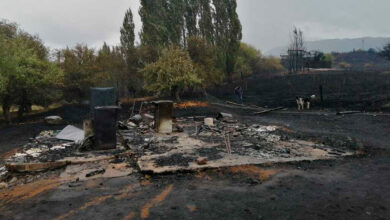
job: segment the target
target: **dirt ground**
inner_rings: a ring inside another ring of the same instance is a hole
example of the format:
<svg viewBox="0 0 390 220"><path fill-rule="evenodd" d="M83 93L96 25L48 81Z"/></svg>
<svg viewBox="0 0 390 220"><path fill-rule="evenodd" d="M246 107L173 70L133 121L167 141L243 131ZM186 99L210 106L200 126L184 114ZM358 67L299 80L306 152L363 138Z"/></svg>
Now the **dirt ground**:
<svg viewBox="0 0 390 220"><path fill-rule="evenodd" d="M363 114L336 116L334 112L313 112L299 113L292 110L277 112L261 116L252 116L236 112L235 117L245 123L254 123L275 124L283 126L292 134L327 141L339 138L353 138L359 140L366 153L365 155L350 157L335 161L322 161L260 166L248 166L206 170L197 172L162 175L148 175L137 172L125 177L107 179L89 180L77 185L63 184L57 181L55 171L51 177L0 192L0 219L214 219L390 219L390 135L390 116L378 114ZM50 128L41 123L27 123L27 124L0 129L0 154L4 155L15 147L23 144L43 129Z"/></svg>

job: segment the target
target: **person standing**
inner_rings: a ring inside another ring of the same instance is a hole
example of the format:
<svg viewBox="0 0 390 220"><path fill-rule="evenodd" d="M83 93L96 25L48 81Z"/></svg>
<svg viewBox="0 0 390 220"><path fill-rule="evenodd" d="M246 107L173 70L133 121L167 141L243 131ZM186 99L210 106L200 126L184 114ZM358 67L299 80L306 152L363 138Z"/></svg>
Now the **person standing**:
<svg viewBox="0 0 390 220"><path fill-rule="evenodd" d="M243 104L243 90L241 86L237 86L234 90L235 94L237 97L238 102L239 104Z"/></svg>

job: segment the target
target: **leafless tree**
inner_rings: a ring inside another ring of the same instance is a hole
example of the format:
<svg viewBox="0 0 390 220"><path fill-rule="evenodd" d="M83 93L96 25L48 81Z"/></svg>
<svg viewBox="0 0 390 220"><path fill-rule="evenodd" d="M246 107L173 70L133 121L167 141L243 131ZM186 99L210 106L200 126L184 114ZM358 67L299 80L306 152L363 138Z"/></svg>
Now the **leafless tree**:
<svg viewBox="0 0 390 220"><path fill-rule="evenodd" d="M304 42L303 31L294 26L293 32L292 33L290 37L291 40L290 45L288 49L288 55L289 71L291 72L295 72L302 71L304 68L304 56L306 52L305 44Z"/></svg>
<svg viewBox="0 0 390 220"><path fill-rule="evenodd" d="M304 43L303 31L294 26L294 27L291 37L290 35L291 41L289 49L292 50L304 50L306 49Z"/></svg>

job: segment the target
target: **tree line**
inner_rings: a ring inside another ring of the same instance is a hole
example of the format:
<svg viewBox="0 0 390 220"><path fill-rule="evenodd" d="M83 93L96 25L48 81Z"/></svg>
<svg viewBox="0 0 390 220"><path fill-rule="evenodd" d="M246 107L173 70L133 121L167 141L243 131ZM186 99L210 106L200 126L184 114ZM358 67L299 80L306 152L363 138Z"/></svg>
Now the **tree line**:
<svg viewBox="0 0 390 220"><path fill-rule="evenodd" d="M127 68L134 73L134 78L138 75L143 82L145 90L159 95L170 94L180 99L179 94L186 89L198 87L206 94L206 89L224 82L231 82L238 78L241 79L254 72L267 71L279 71L283 68L278 60L274 58L264 58L259 51L249 45L241 42L242 36L242 26L236 11L237 7L237 0L158 0L154 1L140 0L141 6L139 12L142 23L142 28L140 34L140 45L134 46L135 37L132 10L127 10L121 32L121 45L125 49L124 53L129 67L140 65L136 69Z"/></svg>
<svg viewBox="0 0 390 220"><path fill-rule="evenodd" d="M79 44L70 48L51 50L45 47L41 39L22 30L16 24L4 21L0 22L0 101L5 119L10 121L10 110L13 105L17 107L19 116L30 111L32 105L48 106L52 102L63 100L80 102L87 99L90 87L101 86L115 86L120 96L138 96L150 94L164 96L172 96L180 100L180 94L187 90L198 90L206 94L207 89L227 82L239 81L252 74L267 74L284 69L277 58L265 57L255 48L242 42L242 27L236 11L237 5L236 0L140 0L141 6L139 10L142 26L140 33L135 33L133 13L130 9L126 11L120 31L120 45L110 46L104 43L102 47L96 49L84 44ZM140 43L136 43L136 34L139 34Z"/></svg>

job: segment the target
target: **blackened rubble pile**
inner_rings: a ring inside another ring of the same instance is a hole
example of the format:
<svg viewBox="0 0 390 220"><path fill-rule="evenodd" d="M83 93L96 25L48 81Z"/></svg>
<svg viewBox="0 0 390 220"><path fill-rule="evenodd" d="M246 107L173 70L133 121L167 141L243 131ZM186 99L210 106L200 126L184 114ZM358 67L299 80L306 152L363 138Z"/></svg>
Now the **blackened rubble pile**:
<svg viewBox="0 0 390 220"><path fill-rule="evenodd" d="M116 100L114 88L93 88L91 91L91 110L90 117L84 123L84 130L71 125L66 126L62 131L44 131L34 139L6 161L7 170L19 172L25 172L42 171L66 166L70 164L78 164L113 158L115 156L126 154L124 148L117 147L117 119L119 107L114 105Z"/></svg>
<svg viewBox="0 0 390 220"><path fill-rule="evenodd" d="M335 149L330 146L294 138L278 126L267 126L256 124L249 125L238 122L232 118L232 115L224 114L229 117L222 117L218 120L211 118L196 118L192 117L178 118L174 120L173 127L178 129L174 129L172 133L166 134L157 133L153 128L153 121L144 115L140 116L137 124L130 120L126 122L122 122L123 126L119 133L120 138L123 142L124 146L136 153L137 164L140 171L158 173L171 172L183 170L190 170L241 165L287 162L309 160L331 159L354 154L354 152L348 149Z"/></svg>
<svg viewBox="0 0 390 220"><path fill-rule="evenodd" d="M29 143L24 146L16 153L5 161L6 170L7 172L3 176L9 172L7 171L19 172L39 172L65 167L69 165L77 164L92 163L104 161L112 161L121 159L123 163L125 156L130 154L122 146L112 150L100 151L93 151L85 152L80 150L82 146L82 142L79 141L65 140L58 138L62 131L66 131L68 127L61 131L43 131L35 138L31 139Z"/></svg>
<svg viewBox="0 0 390 220"><path fill-rule="evenodd" d="M52 162L60 160L66 157L76 156L75 151L79 145L75 141L62 140L55 137L61 131L42 131L36 138L30 139L30 143L26 144L19 152L14 155L7 160L7 163L29 163L48 162Z"/></svg>
<svg viewBox="0 0 390 220"><path fill-rule="evenodd" d="M73 137L80 135L80 131L84 133L90 133L73 127L68 127L61 131L47 131L43 132L7 161L8 171L23 164L21 171L39 171L66 166L64 177L91 178L98 178L104 176L116 176L127 175L137 169L143 172L159 173L236 166L242 165L291 162L295 161L333 159L355 154L351 148L346 147L342 149L318 142L303 140L291 134L281 127L271 125L245 124L236 120L233 115L220 112L216 118L190 117L172 118L172 101L160 101L152 104L155 108L148 108L137 115L131 116L127 121L118 121L117 128L110 128L110 131L115 131L114 140L111 136L105 139L103 129L101 130L102 140L109 141L100 143L104 148L107 143L111 149L85 152L80 150L85 148L89 135L82 144L77 138L65 140L58 138L60 134ZM121 172L112 168L111 161L120 160L117 167ZM97 108L110 114L112 108ZM7 170L0 169L0 175L6 175ZM96 134L96 129L92 131ZM114 118L116 123L116 114Z"/></svg>
<svg viewBox="0 0 390 220"><path fill-rule="evenodd" d="M85 152L80 150L83 145L81 141L63 140L58 138L61 132L68 130L66 128L61 131L43 131L39 135L24 146L16 153L5 161L5 167L0 167L0 189L19 184L34 181L35 178L44 177L45 175L50 176L51 172L45 172L60 168L65 168L54 171L59 177L63 183L83 181L88 179L103 178L111 178L115 177L126 176L132 173L131 163L132 153L118 145L116 149L100 151L91 151ZM19 181L11 181L16 178Z"/></svg>

